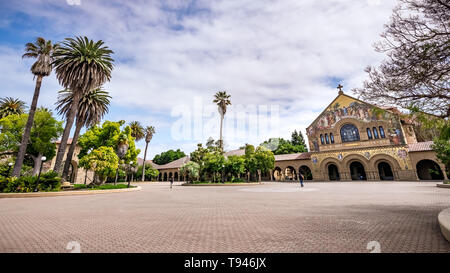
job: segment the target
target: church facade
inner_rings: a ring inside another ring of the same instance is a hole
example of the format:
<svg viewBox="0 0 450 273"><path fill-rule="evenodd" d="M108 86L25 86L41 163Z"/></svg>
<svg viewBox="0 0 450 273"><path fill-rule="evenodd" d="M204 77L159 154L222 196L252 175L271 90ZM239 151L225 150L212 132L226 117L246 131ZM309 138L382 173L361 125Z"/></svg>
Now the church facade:
<svg viewBox="0 0 450 273"><path fill-rule="evenodd" d="M444 165L440 164L431 148L432 142L417 142L413 126L407 119L403 118L400 112L394 108L383 109L347 95L340 91L338 95L330 104L311 124L306 130L311 152L307 153L276 156L275 167L271 179L276 181L297 180L300 172L307 180L322 181L341 181L364 180L372 181L385 180L406 181L429 180L440 180L447 179Z"/></svg>

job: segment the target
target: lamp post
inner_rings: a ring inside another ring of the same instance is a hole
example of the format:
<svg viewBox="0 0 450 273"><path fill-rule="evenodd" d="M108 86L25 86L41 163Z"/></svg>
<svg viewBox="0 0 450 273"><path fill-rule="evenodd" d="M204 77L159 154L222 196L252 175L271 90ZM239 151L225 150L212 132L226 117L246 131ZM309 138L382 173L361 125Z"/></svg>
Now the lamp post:
<svg viewBox="0 0 450 273"><path fill-rule="evenodd" d="M41 164L39 172L37 179L36 184L34 191L35 192L39 191L38 190L38 185L40 180L40 176L42 171L43 164L46 160L47 159L44 155L41 159Z"/></svg>
<svg viewBox="0 0 450 273"><path fill-rule="evenodd" d="M14 164L15 163L10 162L9 164L8 162L9 169L8 167L8 172L7 175L8 173L7 177L11 176L10 175L10 173L11 169Z"/></svg>
<svg viewBox="0 0 450 273"><path fill-rule="evenodd" d="M134 161L130 161L129 164L129 170L131 174L131 177L129 181L128 182L128 189L130 186L131 180L133 180L133 174L131 170L133 162Z"/></svg>
<svg viewBox="0 0 450 273"><path fill-rule="evenodd" d="M225 181L224 173L225 169L225 165L223 163L222 168L222 181L223 185L225 182L224 179Z"/></svg>
<svg viewBox="0 0 450 273"><path fill-rule="evenodd" d="M87 181L88 168L87 170L86 168L85 172L85 176L84 185L86 185ZM87 155L89 155L92 151L93 149L92 148L88 150Z"/></svg>

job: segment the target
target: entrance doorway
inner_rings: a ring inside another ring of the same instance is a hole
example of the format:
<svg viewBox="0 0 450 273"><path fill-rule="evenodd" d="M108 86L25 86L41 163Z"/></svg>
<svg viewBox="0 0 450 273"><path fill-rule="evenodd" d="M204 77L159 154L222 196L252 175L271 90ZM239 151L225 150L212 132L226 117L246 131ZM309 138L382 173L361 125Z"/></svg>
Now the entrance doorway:
<svg viewBox="0 0 450 273"><path fill-rule="evenodd" d="M394 177L391 166L386 162L382 162L378 164L378 168L380 180L394 180Z"/></svg>
<svg viewBox="0 0 450 273"><path fill-rule="evenodd" d="M328 166L328 170L329 180L334 181L339 181L340 179L338 168L335 164L331 164Z"/></svg>
<svg viewBox="0 0 450 273"><path fill-rule="evenodd" d="M313 178L311 170L308 166L301 166L299 169L299 173L303 175L305 181L306 180L313 180Z"/></svg>
<svg viewBox="0 0 450 273"><path fill-rule="evenodd" d="M364 167L361 162L356 161L350 164L350 171L352 180L367 180L367 179Z"/></svg>
<svg viewBox="0 0 450 273"><path fill-rule="evenodd" d="M441 169L437 163L431 160L422 160L417 163L417 164L416 168L418 176L420 180L443 180L444 178L443 174Z"/></svg>

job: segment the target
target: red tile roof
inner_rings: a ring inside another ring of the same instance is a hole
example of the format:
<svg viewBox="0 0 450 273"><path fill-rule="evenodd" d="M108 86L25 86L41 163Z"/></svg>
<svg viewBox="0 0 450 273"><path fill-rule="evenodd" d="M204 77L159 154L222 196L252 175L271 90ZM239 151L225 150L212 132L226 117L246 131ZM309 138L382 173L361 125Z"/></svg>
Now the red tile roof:
<svg viewBox="0 0 450 273"><path fill-rule="evenodd" d="M432 150L431 146L433 143L433 141L429 141L427 142L423 142L408 144L409 152L430 151Z"/></svg>
<svg viewBox="0 0 450 273"><path fill-rule="evenodd" d="M296 160L302 160L302 159L306 160L311 158L311 153L307 152L309 153L301 153L289 154L275 155L275 161L279 161Z"/></svg>

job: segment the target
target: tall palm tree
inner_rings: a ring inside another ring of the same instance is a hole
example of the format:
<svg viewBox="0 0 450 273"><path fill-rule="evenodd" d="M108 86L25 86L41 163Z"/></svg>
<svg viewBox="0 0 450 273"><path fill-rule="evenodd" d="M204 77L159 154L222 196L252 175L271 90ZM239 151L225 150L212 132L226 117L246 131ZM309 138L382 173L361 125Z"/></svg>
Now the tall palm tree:
<svg viewBox="0 0 450 273"><path fill-rule="evenodd" d="M152 126L147 126L145 130L145 139L146 145L144 155L142 177L142 181L146 180L145 179L145 164L147 153L148 146L155 132L155 128Z"/></svg>
<svg viewBox="0 0 450 273"><path fill-rule="evenodd" d="M65 127L60 145L57 153L54 167L54 171L61 173L61 166L67 145L67 143L74 120L78 110L78 105L82 95L97 87L102 86L105 82L110 80L114 60L110 57L114 52L107 47L102 40L95 42L85 37L77 37L74 39L70 38L66 38L64 42L55 50L54 55L55 60L53 62L58 81L64 87L73 91L73 97L70 109L68 113Z"/></svg>
<svg viewBox="0 0 450 273"><path fill-rule="evenodd" d="M10 115L21 114L25 113L25 102L21 101L21 100L10 97L5 97L7 98L1 98L0 101L0 119Z"/></svg>
<svg viewBox="0 0 450 273"><path fill-rule="evenodd" d="M144 128L143 127L139 121L131 121L129 125L131 129L131 135L134 137L136 141L138 141L142 140L145 136Z"/></svg>
<svg viewBox="0 0 450 273"><path fill-rule="evenodd" d="M31 105L29 111L28 119L26 125L17 156L12 175L18 178L22 167L28 143L30 136L38 101L41 86L43 78L50 75L52 70L52 60L53 62L52 53L58 48L58 44L53 44L50 40L48 41L41 37L38 37L35 43L27 43L25 46L25 54L23 54L22 58L35 58L38 60L31 66L31 71L36 79L35 89Z"/></svg>
<svg viewBox="0 0 450 273"><path fill-rule="evenodd" d="M220 129L220 147L223 152L223 133L222 135L223 127L223 122L227 109L227 105L231 105L230 95L227 94L226 91L218 91L214 96L215 99L212 101L218 105L218 109L220 116L221 114Z"/></svg>
<svg viewBox="0 0 450 273"><path fill-rule="evenodd" d="M67 178L75 148L81 129L85 126L87 127L92 126L100 122L100 121L107 112L111 97L107 91L105 91L101 88L95 88L82 96L79 102L77 115L76 118L76 127L70 147L67 155L65 165L64 163L63 177ZM68 88L59 92L58 100L56 104L56 109L59 111L58 114L68 116L70 112L71 105L73 102L74 92Z"/></svg>

